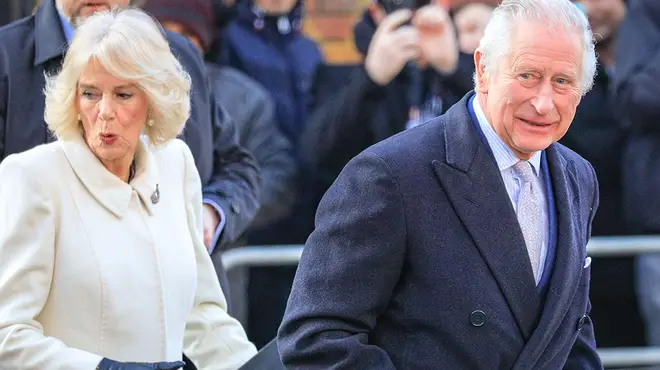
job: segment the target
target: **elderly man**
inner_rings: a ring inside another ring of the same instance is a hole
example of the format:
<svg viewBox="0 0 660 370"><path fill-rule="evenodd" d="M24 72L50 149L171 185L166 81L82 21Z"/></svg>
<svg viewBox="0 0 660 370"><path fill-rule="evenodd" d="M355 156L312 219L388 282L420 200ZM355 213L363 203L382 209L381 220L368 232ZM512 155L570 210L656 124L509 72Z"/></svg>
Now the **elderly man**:
<svg viewBox="0 0 660 370"><path fill-rule="evenodd" d="M306 245L279 335L279 351L287 368L298 369L601 369L589 313L589 287L591 260L585 252L592 221L598 205L598 188L594 170L586 161L557 142L568 130L582 95L590 89L596 65L592 36L585 15L568 0L504 0L493 14L475 56L475 89L440 118L374 145L351 161L325 196L317 213L316 228ZM434 64L436 47L449 20L443 10L431 6L416 13L420 57Z"/></svg>

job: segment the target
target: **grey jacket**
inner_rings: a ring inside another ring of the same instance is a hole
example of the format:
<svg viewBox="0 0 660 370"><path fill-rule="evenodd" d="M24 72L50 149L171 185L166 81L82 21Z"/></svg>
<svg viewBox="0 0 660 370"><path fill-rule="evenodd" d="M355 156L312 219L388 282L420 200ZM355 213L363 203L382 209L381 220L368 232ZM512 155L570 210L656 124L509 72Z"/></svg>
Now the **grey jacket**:
<svg viewBox="0 0 660 370"><path fill-rule="evenodd" d="M224 67L211 63L206 63L208 75L218 106L222 106L234 122L238 135L240 145L252 153L260 168L261 185L260 190L260 209L249 228L259 228L288 216L296 198L296 190L295 177L297 173L297 166L293 152L293 146L276 125L274 104L268 92L259 84L243 73L231 67Z"/></svg>

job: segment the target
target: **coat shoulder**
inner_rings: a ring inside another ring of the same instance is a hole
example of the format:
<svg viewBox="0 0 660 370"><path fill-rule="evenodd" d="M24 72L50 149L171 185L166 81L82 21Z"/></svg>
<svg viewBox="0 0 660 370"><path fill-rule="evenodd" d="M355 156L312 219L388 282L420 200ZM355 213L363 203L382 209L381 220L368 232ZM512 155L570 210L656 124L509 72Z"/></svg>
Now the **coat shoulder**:
<svg viewBox="0 0 660 370"><path fill-rule="evenodd" d="M207 70L212 79L220 92L219 96L223 98L228 95L243 97L248 95L252 100L259 101L269 101L270 103L271 98L265 87L258 82L241 71L232 67L224 66L219 66L211 63L207 63Z"/></svg>
<svg viewBox="0 0 660 370"><path fill-rule="evenodd" d="M151 152L155 160L160 172L165 172L172 176L184 178L184 177L189 166L196 170L194 159L191 150L185 142L177 138L167 143L157 147L152 147Z"/></svg>
<svg viewBox="0 0 660 370"><path fill-rule="evenodd" d="M34 33L35 25L35 20L34 15L13 22L1 27L0 28L0 49L8 48L12 49L24 43L28 35Z"/></svg>
<svg viewBox="0 0 660 370"><path fill-rule="evenodd" d="M7 171L11 172L15 170L20 171L25 176L31 179L34 178L56 178L61 176L61 172L62 166L66 164L66 159L62 147L56 142L40 145L29 150L19 153L8 155L0 164L0 173Z"/></svg>
<svg viewBox="0 0 660 370"><path fill-rule="evenodd" d="M192 157L190 149L186 143L182 139L177 138L157 147L153 147L151 151L157 161L162 162L169 163L170 166L175 166L180 163L183 166L183 160L188 156Z"/></svg>
<svg viewBox="0 0 660 370"><path fill-rule="evenodd" d="M559 143L555 143L556 148L559 153L569 162L573 162L577 171L577 175L578 175L581 181L591 181L594 170L592 165L584 158L574 151L563 145Z"/></svg>
<svg viewBox="0 0 660 370"><path fill-rule="evenodd" d="M444 133L446 124L447 116L440 116L420 126L401 132L367 148L364 152L370 152L380 157L392 166L406 168L416 163L430 163L434 160L444 160L445 156L445 137Z"/></svg>

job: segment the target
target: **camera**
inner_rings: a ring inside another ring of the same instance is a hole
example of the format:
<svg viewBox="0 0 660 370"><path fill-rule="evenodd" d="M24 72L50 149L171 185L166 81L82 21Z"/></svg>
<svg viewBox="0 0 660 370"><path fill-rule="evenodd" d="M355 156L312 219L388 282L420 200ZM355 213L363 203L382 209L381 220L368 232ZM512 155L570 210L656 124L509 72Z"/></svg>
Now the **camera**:
<svg viewBox="0 0 660 370"><path fill-rule="evenodd" d="M405 9L416 10L420 8L429 4L431 0L378 0L383 7L384 11L388 14L400 9Z"/></svg>

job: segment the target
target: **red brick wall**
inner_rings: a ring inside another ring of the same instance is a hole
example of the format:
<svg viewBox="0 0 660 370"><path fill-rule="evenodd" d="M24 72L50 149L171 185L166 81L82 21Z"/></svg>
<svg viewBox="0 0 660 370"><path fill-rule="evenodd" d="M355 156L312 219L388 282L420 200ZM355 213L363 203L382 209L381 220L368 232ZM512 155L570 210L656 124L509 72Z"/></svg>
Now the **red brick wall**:
<svg viewBox="0 0 660 370"><path fill-rule="evenodd" d="M352 34L353 26L371 0L306 0L306 13L305 32L320 43L326 58L331 63L354 63L360 61L354 47ZM478 0L453 0L452 3L457 6L470 1L480 1ZM500 0L482 0L496 5Z"/></svg>
<svg viewBox="0 0 660 370"><path fill-rule="evenodd" d="M350 63L359 61L359 57L354 48L352 33L353 26L370 0L306 0L306 13L305 32L321 44L326 58L330 63Z"/></svg>

